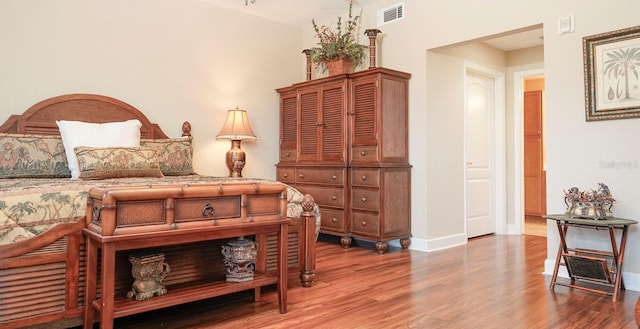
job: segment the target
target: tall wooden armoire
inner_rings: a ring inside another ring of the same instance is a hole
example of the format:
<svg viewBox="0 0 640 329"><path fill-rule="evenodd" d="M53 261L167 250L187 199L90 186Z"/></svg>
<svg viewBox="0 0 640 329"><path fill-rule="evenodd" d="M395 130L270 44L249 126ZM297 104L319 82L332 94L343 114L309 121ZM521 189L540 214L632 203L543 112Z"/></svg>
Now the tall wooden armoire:
<svg viewBox="0 0 640 329"><path fill-rule="evenodd" d="M400 239L402 248L409 248L411 233L410 196L411 166L408 162L408 82L410 74L383 68L373 68L367 70L306 81L278 89L280 96L280 160L277 166L277 179L313 196L320 208L322 221L321 232L341 237L342 247L349 248L352 238L375 241L378 254L386 253L388 240Z"/></svg>

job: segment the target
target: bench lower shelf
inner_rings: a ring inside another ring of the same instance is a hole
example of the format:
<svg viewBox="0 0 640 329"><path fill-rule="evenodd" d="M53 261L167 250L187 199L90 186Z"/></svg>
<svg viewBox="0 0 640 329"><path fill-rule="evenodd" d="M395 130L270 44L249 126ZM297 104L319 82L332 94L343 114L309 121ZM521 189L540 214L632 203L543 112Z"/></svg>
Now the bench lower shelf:
<svg viewBox="0 0 640 329"><path fill-rule="evenodd" d="M246 290L255 289L255 300L259 302L260 296L260 287L276 284L278 280L276 276L256 273L254 280L243 282L225 282L223 277L220 281L210 282L191 282L188 284L180 284L167 287L168 292L165 295L152 297L146 300L140 301L134 299L122 298L114 300L113 318L117 318L177 305L199 300L215 297ZM102 312L102 299L92 301L93 306L98 312Z"/></svg>

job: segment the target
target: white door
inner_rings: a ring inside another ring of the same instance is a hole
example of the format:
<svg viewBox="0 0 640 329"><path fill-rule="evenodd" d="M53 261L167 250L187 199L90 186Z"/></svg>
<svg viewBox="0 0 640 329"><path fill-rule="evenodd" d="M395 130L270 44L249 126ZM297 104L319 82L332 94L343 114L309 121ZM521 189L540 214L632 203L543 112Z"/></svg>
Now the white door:
<svg viewBox="0 0 640 329"><path fill-rule="evenodd" d="M495 92L494 79L467 70L466 79L465 116L465 158L466 164L465 168L466 194L466 230L468 238L489 234L496 232L494 181L494 138Z"/></svg>

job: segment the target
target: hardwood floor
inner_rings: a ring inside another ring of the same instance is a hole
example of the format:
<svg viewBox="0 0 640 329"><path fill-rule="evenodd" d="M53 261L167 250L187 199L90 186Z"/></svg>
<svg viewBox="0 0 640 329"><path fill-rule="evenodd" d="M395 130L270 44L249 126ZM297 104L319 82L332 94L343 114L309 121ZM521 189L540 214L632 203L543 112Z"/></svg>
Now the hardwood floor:
<svg viewBox="0 0 640 329"><path fill-rule="evenodd" d="M288 313L279 315L275 288L264 289L261 302L252 302L252 293L246 292L132 316L116 320L115 327L123 329L134 328L637 328L634 318L635 303L640 293L626 290L618 303L612 303L611 297L558 286L554 291L549 289L550 278L542 274L546 250L546 239L538 236L489 236L472 239L468 245L427 253L391 248L385 256L376 254L374 245L358 241L349 249L342 249L334 237L322 237L317 250L317 277L312 288L301 288L296 277L292 276L289 281Z"/></svg>
<svg viewBox="0 0 640 329"><path fill-rule="evenodd" d="M547 219L543 218L540 216L532 216L526 215L524 223L524 234L531 235L546 237L547 233Z"/></svg>

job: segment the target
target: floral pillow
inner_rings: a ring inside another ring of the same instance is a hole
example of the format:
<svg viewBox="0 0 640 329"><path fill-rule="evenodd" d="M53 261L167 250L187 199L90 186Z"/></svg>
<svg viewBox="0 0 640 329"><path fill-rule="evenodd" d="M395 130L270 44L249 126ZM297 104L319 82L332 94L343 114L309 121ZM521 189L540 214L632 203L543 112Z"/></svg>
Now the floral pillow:
<svg viewBox="0 0 640 329"><path fill-rule="evenodd" d="M158 155L161 170L164 175L169 176L173 176L190 175L194 174L193 165L193 159L192 137L180 137L182 138L166 139L143 139L139 142L141 146L149 147L155 149Z"/></svg>
<svg viewBox="0 0 640 329"><path fill-rule="evenodd" d="M31 135L19 134L10 134L0 133L0 178L67 178L71 176L68 166L62 139L58 136Z"/></svg>
<svg viewBox="0 0 640 329"><path fill-rule="evenodd" d="M88 180L97 180L111 178L142 177L164 177L160 169L157 155L155 150L147 147L92 147L80 146L74 148L74 152L78 160L78 165L80 174L78 178Z"/></svg>

